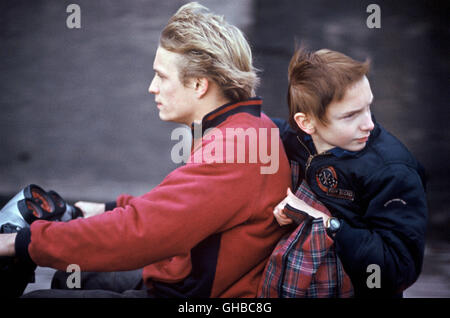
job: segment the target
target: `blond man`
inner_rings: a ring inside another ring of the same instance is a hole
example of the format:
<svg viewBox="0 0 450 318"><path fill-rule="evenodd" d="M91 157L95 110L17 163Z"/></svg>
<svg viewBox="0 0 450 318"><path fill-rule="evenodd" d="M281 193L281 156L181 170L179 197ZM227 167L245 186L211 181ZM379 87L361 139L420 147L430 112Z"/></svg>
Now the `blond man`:
<svg viewBox="0 0 450 318"><path fill-rule="evenodd" d="M290 182L289 165L282 147L272 147L278 158L278 170L273 173L261 173L262 161L216 160L193 160L169 174L156 188L141 196L120 195L111 205L80 201L77 205L88 218L74 220L69 223L37 221L17 234L1 235L0 255L16 255L38 265L65 270L69 264L78 264L82 271L112 272L118 280L119 271L135 270L122 286L107 286L100 290L50 290L31 293L30 297L52 297L57 296L80 297L254 297L266 262L274 246L284 232L273 222L272 209L282 198ZM180 8L163 29L153 65L155 74L148 91L154 95L160 119L184 124L202 130L203 138L194 141L191 158L209 149L222 150L226 159L236 159L237 154L225 150L242 148L248 151L254 146L244 142L246 138L227 138L226 129L237 128L267 132L258 136L257 143L270 144L272 131L278 136L276 126L261 111L262 100L254 95L258 79L252 64L251 50L241 31L197 3L190 3ZM222 132L209 139L208 128Z"/></svg>

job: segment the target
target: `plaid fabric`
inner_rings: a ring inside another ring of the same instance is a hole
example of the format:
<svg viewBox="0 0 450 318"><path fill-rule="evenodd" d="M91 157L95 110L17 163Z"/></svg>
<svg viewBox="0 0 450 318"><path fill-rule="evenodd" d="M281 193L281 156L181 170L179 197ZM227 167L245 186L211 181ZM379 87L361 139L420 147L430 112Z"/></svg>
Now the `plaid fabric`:
<svg viewBox="0 0 450 318"><path fill-rule="evenodd" d="M332 239L327 235L322 219L313 219L309 218L298 225L294 232L287 234L281 239L272 253L266 266L259 289L259 297L306 298L353 297L353 288L350 280L344 270L335 250ZM315 196L306 183L302 181L295 194L311 206L329 215L329 211ZM293 177L298 176L298 166L293 162L292 169ZM297 180L293 179L293 185L297 184Z"/></svg>

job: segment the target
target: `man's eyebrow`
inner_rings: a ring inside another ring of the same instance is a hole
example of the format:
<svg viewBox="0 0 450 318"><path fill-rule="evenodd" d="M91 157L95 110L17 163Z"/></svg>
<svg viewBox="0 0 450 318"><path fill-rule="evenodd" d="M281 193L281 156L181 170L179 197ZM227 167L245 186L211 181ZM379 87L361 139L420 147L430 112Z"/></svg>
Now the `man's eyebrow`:
<svg viewBox="0 0 450 318"><path fill-rule="evenodd" d="M156 74L161 75L165 75L165 73L159 69L157 68L153 68L153 70Z"/></svg>

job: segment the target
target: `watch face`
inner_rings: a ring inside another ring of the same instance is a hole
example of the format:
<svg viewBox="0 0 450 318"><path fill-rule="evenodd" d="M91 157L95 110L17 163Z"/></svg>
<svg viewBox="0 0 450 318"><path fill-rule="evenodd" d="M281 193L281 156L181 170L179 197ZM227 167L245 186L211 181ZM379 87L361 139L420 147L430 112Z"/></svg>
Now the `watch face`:
<svg viewBox="0 0 450 318"><path fill-rule="evenodd" d="M337 231L339 229L340 225L340 224L339 220L335 218L331 218L330 221L330 229L333 231Z"/></svg>

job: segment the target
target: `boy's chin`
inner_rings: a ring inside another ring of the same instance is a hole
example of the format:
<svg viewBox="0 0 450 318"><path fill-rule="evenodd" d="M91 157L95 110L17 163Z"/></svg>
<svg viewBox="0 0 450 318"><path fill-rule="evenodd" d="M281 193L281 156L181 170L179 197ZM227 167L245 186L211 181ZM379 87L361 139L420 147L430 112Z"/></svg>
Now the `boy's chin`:
<svg viewBox="0 0 450 318"><path fill-rule="evenodd" d="M366 147L367 143L368 142L363 142L365 143L359 143L355 145L352 145L348 147L342 148L345 150L353 152L361 151L362 150Z"/></svg>

